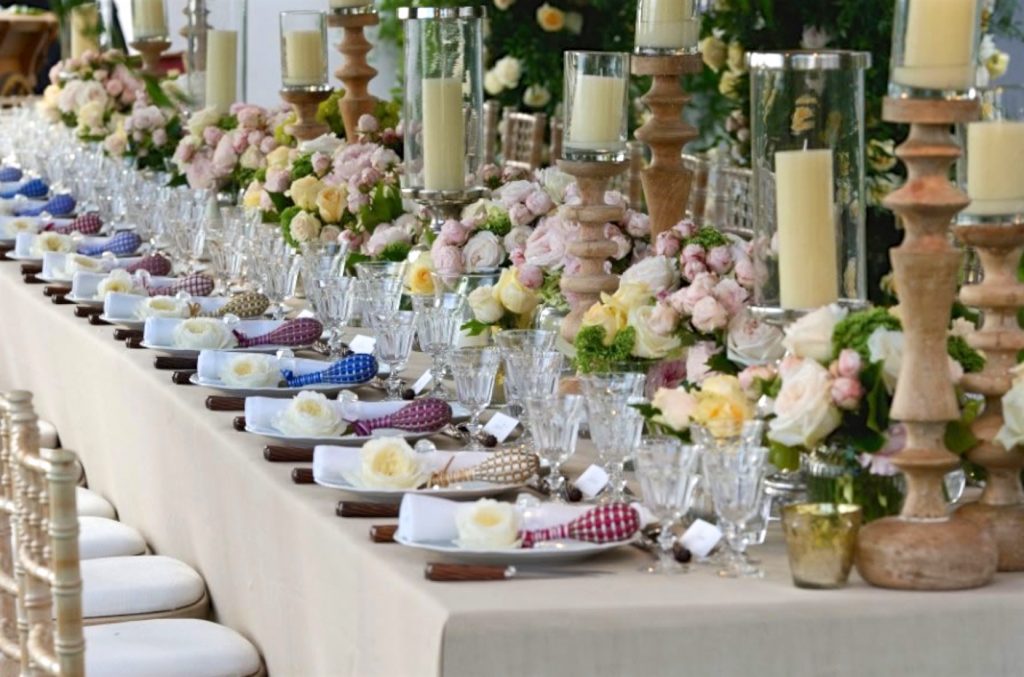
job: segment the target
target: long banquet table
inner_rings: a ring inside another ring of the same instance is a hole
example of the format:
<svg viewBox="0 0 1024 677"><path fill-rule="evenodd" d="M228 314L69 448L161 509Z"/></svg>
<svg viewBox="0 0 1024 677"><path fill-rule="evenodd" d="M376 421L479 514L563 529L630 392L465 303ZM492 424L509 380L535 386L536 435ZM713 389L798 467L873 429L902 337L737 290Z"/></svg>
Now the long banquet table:
<svg viewBox="0 0 1024 677"><path fill-rule="evenodd" d="M849 587L836 591L807 591L792 586L779 533L772 531L768 544L756 550L768 573L764 580L724 580L701 566L685 577L654 577L637 571L649 556L629 547L581 565L610 575L481 583L433 583L422 577L428 555L399 546L370 543L367 527L378 520L342 519L334 515L340 492L290 481L291 466L267 463L260 452L267 440L232 430L233 414L209 412L203 405L210 390L171 384L169 372L153 369L153 351L129 349L112 338L112 328L92 326L42 295L40 286L23 284L16 263L0 263L0 314L3 318L0 388L33 390L39 413L57 424L64 446L81 454L90 486L113 501L122 520L140 529L155 552L183 559L205 576L218 620L242 632L259 646L271 675L512 675L786 675L1018 675L1024 670L1024 575L999 575L993 586L964 593L909 593L873 589L854 576ZM585 448L570 468L577 472L592 459ZM412 374L427 363L418 355Z"/></svg>

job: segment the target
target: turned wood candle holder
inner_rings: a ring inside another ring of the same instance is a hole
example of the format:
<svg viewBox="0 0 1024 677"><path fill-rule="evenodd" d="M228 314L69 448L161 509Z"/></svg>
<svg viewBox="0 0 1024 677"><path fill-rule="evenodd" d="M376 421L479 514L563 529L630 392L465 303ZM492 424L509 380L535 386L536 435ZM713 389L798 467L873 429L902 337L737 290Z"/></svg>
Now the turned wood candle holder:
<svg viewBox="0 0 1024 677"><path fill-rule="evenodd" d="M165 38L159 37L155 38L142 39L132 42L130 46L140 52L143 64L142 71L144 74L156 77L160 75L162 71L160 64L162 53L170 48L171 42Z"/></svg>
<svg viewBox="0 0 1024 677"><path fill-rule="evenodd" d="M652 162L642 173L643 189L650 217L652 243L660 232L667 231L684 218L694 174L685 167L682 157L683 146L699 136L697 129L683 120L681 112L690 98L682 88L680 80L681 75L699 73L704 68L701 54L681 55L634 55L631 62L633 75L652 76L652 87L640 100L652 111L652 117L635 132L635 137L651 148Z"/></svg>
<svg viewBox="0 0 1024 677"><path fill-rule="evenodd" d="M623 207L605 205L604 197L609 181L626 169L628 162L606 162L558 160L560 170L574 177L578 183L582 200L582 205L567 208L567 217L580 223L579 239L570 243L567 248L568 253L578 258L581 264L577 273L562 275L560 288L567 296L571 309L570 314L562 321L561 336L571 344L579 330L583 316L590 307L599 300L602 292L613 293L618 289L618 277L605 271L605 262L617 252L617 246L605 236L604 225L609 222L619 221L625 216Z"/></svg>
<svg viewBox="0 0 1024 677"><path fill-rule="evenodd" d="M911 124L909 136L896 152L909 171L906 183L887 197L884 204L904 219L906 235L901 245L890 251L901 304L904 339L903 361L891 411L892 418L904 423L908 432L906 446L892 461L906 476L907 492L901 515L866 524L859 533L855 566L867 582L882 587L919 590L948 590L983 586L992 580L996 569L996 542L990 533L971 520L950 513L943 482L945 474L959 466L959 459L944 446L946 423L959 417L958 405L948 368L947 332L962 256L949 242L950 220L970 202L965 194L948 181L948 170L961 154L949 127L977 118L979 105L973 101L885 99L882 114L886 121Z"/></svg>
<svg viewBox="0 0 1024 677"><path fill-rule="evenodd" d="M1024 571L1024 489L1021 482L1021 472L1024 467L1024 454L1020 448L1008 450L993 440L1003 424L1002 396L1013 386L1010 371L1016 366L1018 353L1024 349L1024 332L1018 324L1017 310L1024 305L1024 286L1018 281L1017 270L1024 248L1024 222L962 225L953 230L961 242L977 251L984 272L982 282L962 287L960 298L963 303L984 310L983 326L967 338L971 346L983 352L986 358L985 368L981 373L965 375L962 382L967 391L983 395L986 399L984 411L971 426L980 443L967 454L971 461L985 468L987 475L985 488L979 501L960 507L958 514L974 520L992 533L998 547L998 571Z"/></svg>
<svg viewBox="0 0 1024 677"><path fill-rule="evenodd" d="M331 89L327 84L319 87L283 87L280 93L282 99L293 106L297 117L295 122L286 126L285 131L292 136L301 141L315 139L331 130L328 125L317 120L317 113L319 105L330 97Z"/></svg>
<svg viewBox="0 0 1024 677"><path fill-rule="evenodd" d="M352 143L358 136L358 119L365 114L373 114L377 99L368 93L369 82L376 76L377 70L369 65L366 56L373 46L365 37L364 29L379 24L379 16L375 8L371 5L367 7L343 8L335 9L326 16L329 27L339 27L343 29L342 38L336 48L344 56L344 63L334 74L345 86L345 93L339 104L345 128L346 138Z"/></svg>

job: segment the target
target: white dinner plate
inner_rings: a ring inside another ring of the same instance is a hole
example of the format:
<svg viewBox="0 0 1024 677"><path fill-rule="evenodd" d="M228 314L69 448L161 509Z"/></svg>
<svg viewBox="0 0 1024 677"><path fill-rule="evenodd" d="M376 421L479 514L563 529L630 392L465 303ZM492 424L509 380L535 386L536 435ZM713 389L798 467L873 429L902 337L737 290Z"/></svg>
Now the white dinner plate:
<svg viewBox="0 0 1024 677"><path fill-rule="evenodd" d="M260 353L274 353L280 350L286 350L298 351L308 349L313 345L311 344L300 346L262 345L242 348L236 346L229 349L235 352ZM140 345L145 348L169 354L170 355L186 357L198 357L200 351L196 349L187 349L164 345L158 345L143 341Z"/></svg>
<svg viewBox="0 0 1024 677"><path fill-rule="evenodd" d="M65 296L65 299L79 305L94 307L103 307L103 300L92 297L80 297L70 293Z"/></svg>
<svg viewBox="0 0 1024 677"><path fill-rule="evenodd" d="M570 539L540 542L532 548L516 548L481 550L463 548L451 541L413 541L396 534L395 541L403 545L443 555L448 559L470 564L503 565L539 565L568 563L592 557L629 544L633 539L601 544L592 543Z"/></svg>
<svg viewBox="0 0 1024 677"><path fill-rule="evenodd" d="M455 500L472 500L497 495L520 488L524 484L501 484L479 481L473 481L458 483L445 488L432 489L408 490L396 489L392 490L358 487L340 477L337 481L321 480L317 481L318 485L341 490L356 495L365 500L372 502L398 503L406 493L425 495Z"/></svg>
<svg viewBox="0 0 1024 677"><path fill-rule="evenodd" d="M145 320L134 318L117 318L109 317L104 313L99 316L99 319L105 322L136 330L142 330L145 325Z"/></svg>
<svg viewBox="0 0 1024 677"><path fill-rule="evenodd" d="M307 447L314 447L318 445L360 445L376 437L402 437L408 441L414 441L428 437L435 433L411 433L397 429L385 428L376 429L368 436L363 436L351 434L343 436L321 437L310 438L289 436L272 428L257 427L247 424L246 428L247 432L285 441L295 446Z"/></svg>
<svg viewBox="0 0 1024 677"><path fill-rule="evenodd" d="M357 387L365 384L353 384L349 385L343 384L323 383L297 387L278 386L262 387L252 388L254 387L234 386L228 385L219 380L201 379L196 371L190 377L190 384L214 389L229 393L234 396L246 397L253 396L278 397L291 397L303 391L314 391L328 394L340 391L344 389Z"/></svg>
<svg viewBox="0 0 1024 677"><path fill-rule="evenodd" d="M42 262L42 257L36 257L30 254L24 255L19 254L14 250L9 250L6 255L8 259L16 261L27 262Z"/></svg>

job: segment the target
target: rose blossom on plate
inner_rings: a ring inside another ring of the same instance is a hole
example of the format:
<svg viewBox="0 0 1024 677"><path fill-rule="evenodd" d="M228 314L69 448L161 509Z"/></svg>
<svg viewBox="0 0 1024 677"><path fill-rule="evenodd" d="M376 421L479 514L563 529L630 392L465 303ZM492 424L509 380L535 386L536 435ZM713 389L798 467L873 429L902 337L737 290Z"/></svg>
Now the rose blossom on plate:
<svg viewBox="0 0 1024 677"><path fill-rule="evenodd" d="M302 391L291 400L285 408L274 417L274 426L281 432L292 437L329 437L341 433L342 419L330 401L323 394L311 391Z"/></svg>
<svg viewBox="0 0 1024 677"><path fill-rule="evenodd" d="M463 504L456 510L455 518L458 535L457 545L462 548L487 550L494 549L505 549L518 547L521 516L514 505L484 498L472 503Z"/></svg>
<svg viewBox="0 0 1024 677"><path fill-rule="evenodd" d="M227 385L237 387L260 388L277 386L281 380L281 374L277 366L277 358L268 355L252 354L239 354L224 360L218 373L220 380Z"/></svg>

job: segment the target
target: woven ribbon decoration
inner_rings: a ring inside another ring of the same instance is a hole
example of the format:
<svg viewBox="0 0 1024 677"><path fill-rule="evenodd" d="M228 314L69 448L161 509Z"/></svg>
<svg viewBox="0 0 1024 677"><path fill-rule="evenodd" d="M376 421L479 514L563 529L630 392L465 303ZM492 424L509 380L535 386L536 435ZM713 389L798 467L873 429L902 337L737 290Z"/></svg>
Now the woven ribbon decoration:
<svg viewBox="0 0 1024 677"><path fill-rule="evenodd" d="M0 181L5 183L18 181L22 179L23 173L21 169L17 167L8 166L0 168Z"/></svg>
<svg viewBox="0 0 1024 677"><path fill-rule="evenodd" d="M281 370L288 387L300 387L325 383L347 385L365 383L377 375L379 368L376 358L367 354L352 354L334 363L326 370L304 375L296 376L291 370Z"/></svg>
<svg viewBox="0 0 1024 677"><path fill-rule="evenodd" d="M236 295L222 307L209 316L220 317L231 314L244 318L259 317L266 311L270 304L269 300L263 293L250 291Z"/></svg>
<svg viewBox="0 0 1024 677"><path fill-rule="evenodd" d="M353 429L357 435L366 436L376 429L383 428L392 428L415 433L433 432L448 424L452 418L452 410L448 403L440 399L426 398L411 403L393 414L371 419L362 420L354 422Z"/></svg>
<svg viewBox="0 0 1024 677"><path fill-rule="evenodd" d="M75 199L69 194L62 194L53 197L41 206L24 208L16 212L16 216L39 216L45 212L53 216L63 216L71 213L75 210L76 203Z"/></svg>
<svg viewBox="0 0 1024 677"><path fill-rule="evenodd" d="M531 548L538 542L569 538L594 543L604 543L622 541L631 538L640 527L640 519L636 510L626 503L614 503L595 507L577 518L565 524L520 533L523 548Z"/></svg>
<svg viewBox="0 0 1024 677"><path fill-rule="evenodd" d="M193 273L181 279L170 285L162 287L151 287L147 288L148 296L173 296L182 290L192 296L208 296L214 288L214 282L212 278L207 275L200 273Z"/></svg>
<svg viewBox="0 0 1024 677"><path fill-rule="evenodd" d="M11 199L18 195L22 195L29 198L44 198L49 192L49 186L41 179L35 178L26 182L11 190L0 193L0 198L7 199Z"/></svg>
<svg viewBox="0 0 1024 677"><path fill-rule="evenodd" d="M55 232L66 235L72 232L77 232L88 235L97 233L101 230L103 223L98 213L92 212L90 213L81 215L69 224L61 226L57 226L53 223L48 224L41 230Z"/></svg>
<svg viewBox="0 0 1024 677"><path fill-rule="evenodd" d="M322 335L323 327L319 321L311 318L301 318L288 321L273 331L259 336L249 337L237 330L232 330L238 342L238 347L242 348L265 345L274 345L295 347L309 345L316 341Z"/></svg>
<svg viewBox="0 0 1024 677"><path fill-rule="evenodd" d="M446 487L460 482L483 481L501 484L518 484L526 481L538 473L540 466L539 458L534 454L508 450L497 452L482 463L474 467L452 472L441 471L432 473L428 486Z"/></svg>
<svg viewBox="0 0 1024 677"><path fill-rule="evenodd" d="M105 243L91 246L84 246L79 248L79 253L86 256L99 256L106 252L110 252L116 256L127 256L135 252L142 243L141 237L136 233L132 231L123 231L116 234Z"/></svg>
<svg viewBox="0 0 1024 677"><path fill-rule="evenodd" d="M127 272L132 273L141 270L145 270L153 276L166 276L172 271L172 265L170 260L160 254L150 254L145 256L140 260L126 267Z"/></svg>

